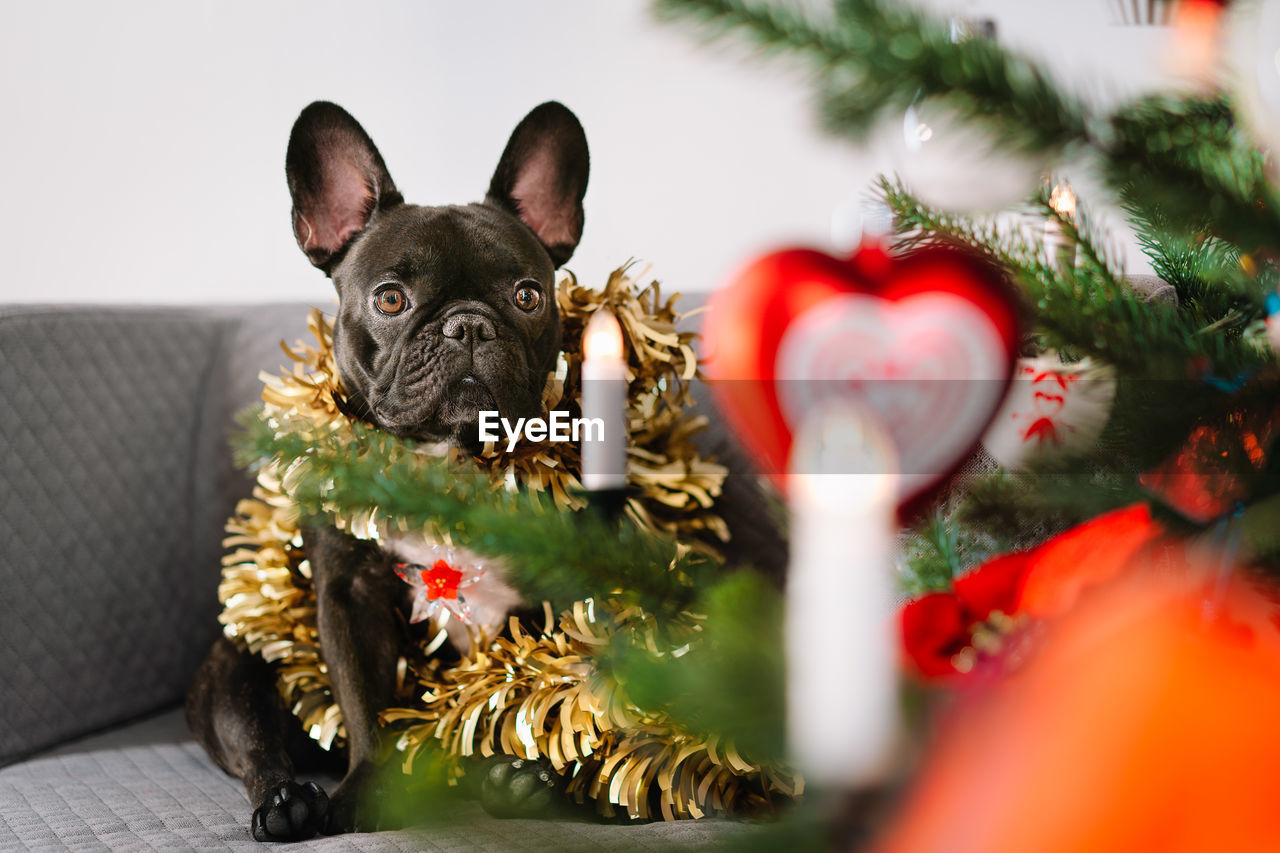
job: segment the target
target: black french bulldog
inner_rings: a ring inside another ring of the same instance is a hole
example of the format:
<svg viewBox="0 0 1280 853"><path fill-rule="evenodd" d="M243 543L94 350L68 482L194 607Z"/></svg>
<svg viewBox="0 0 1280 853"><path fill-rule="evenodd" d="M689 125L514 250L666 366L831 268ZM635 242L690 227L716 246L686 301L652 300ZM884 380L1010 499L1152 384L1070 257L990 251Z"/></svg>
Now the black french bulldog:
<svg viewBox="0 0 1280 853"><path fill-rule="evenodd" d="M351 414L399 437L475 445L479 410L496 410L507 419L541 415L541 391L559 350L561 324L554 293L554 270L569 259L581 238L589 161L585 134L573 113L555 101L539 105L518 124L504 150L483 203L433 207L405 204L371 138L344 109L319 101L305 108L293 127L286 159L296 241L312 262L332 279L341 300L334 328L335 357ZM251 833L259 841L304 839L313 835L374 828L367 812L376 770L378 715L393 699L396 662L409 638L398 613L408 613L409 589L392 570L393 556L380 547L328 528L303 532L316 592L318 628L333 691L347 728L346 776L330 798L318 785L297 783L294 771L322 766L326 755L307 736L278 694L273 667L223 637L216 642L187 696L190 729L220 767L244 781L253 809Z"/></svg>

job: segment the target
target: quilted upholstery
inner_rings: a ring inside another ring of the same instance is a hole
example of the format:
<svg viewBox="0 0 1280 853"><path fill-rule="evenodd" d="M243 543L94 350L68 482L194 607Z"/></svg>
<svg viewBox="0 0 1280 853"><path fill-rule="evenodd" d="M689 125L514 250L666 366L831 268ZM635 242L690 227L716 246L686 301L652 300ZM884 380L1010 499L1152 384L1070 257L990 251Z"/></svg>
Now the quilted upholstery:
<svg viewBox="0 0 1280 853"><path fill-rule="evenodd" d="M284 360L269 355L285 329L298 333L306 314L302 305L240 311L225 309L29 308L0 311L0 564L0 764L66 738L125 720L177 701L216 629L216 588L222 521L247 484L232 468L225 441L233 412L257 397L256 371Z"/></svg>
<svg viewBox="0 0 1280 853"><path fill-rule="evenodd" d="M93 740L0 771L0 849L236 850L397 851L529 851L618 850L656 851L696 849L719 839L749 831L747 825L717 820L615 827L588 822L498 820L488 817L474 804L464 804L445 821L406 831L345 835L267 848L251 839L247 826L249 806L241 784L214 767L200 747L184 737L179 712L133 727L135 744L103 746Z"/></svg>

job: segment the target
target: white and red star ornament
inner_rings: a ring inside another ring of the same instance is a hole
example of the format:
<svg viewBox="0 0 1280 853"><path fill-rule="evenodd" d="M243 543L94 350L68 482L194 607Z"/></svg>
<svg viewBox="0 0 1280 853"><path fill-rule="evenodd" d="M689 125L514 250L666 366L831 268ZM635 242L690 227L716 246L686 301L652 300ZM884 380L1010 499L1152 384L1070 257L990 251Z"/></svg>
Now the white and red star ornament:
<svg viewBox="0 0 1280 853"><path fill-rule="evenodd" d="M1004 468L1015 469L1047 454L1068 453L1085 450L1097 440L1109 417L1116 390L1114 369L1087 358L1076 363L1064 363L1052 349L1039 357L1019 359L1008 395L982 441L984 448Z"/></svg>
<svg viewBox="0 0 1280 853"><path fill-rule="evenodd" d="M415 623L439 617L443 610L467 626L473 623L474 615L464 592L481 581L487 573L487 566L470 555L465 556L445 545L435 544L429 546L423 563L396 563L394 567L398 576L411 586L414 592L410 622Z"/></svg>
<svg viewBox="0 0 1280 853"><path fill-rule="evenodd" d="M1013 292L998 269L972 253L958 248L934 245L900 257L891 256L878 241L868 241L849 259L801 248L773 252L753 260L714 296L704 328L708 374L724 415L765 472L785 491L792 436L810 412L833 398L850 399L874 416L892 439L898 457L899 513L907 517L922 507L932 493L971 453L1001 404L1013 370L1018 338L1018 317Z"/></svg>

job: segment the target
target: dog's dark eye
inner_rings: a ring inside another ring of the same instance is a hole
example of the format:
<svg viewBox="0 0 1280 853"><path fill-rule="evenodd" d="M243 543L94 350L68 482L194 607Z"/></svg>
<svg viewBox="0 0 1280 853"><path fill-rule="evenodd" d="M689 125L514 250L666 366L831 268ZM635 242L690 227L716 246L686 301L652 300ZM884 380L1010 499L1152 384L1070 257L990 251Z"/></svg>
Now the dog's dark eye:
<svg viewBox="0 0 1280 853"><path fill-rule="evenodd" d="M513 299L515 305L522 310L529 312L533 311L539 306L542 297L539 289L533 285L527 284L520 284L515 291Z"/></svg>
<svg viewBox="0 0 1280 853"><path fill-rule="evenodd" d="M402 289L397 286L391 285L378 290L374 295L374 304L378 311L385 315L393 316L402 312L407 305L407 299Z"/></svg>

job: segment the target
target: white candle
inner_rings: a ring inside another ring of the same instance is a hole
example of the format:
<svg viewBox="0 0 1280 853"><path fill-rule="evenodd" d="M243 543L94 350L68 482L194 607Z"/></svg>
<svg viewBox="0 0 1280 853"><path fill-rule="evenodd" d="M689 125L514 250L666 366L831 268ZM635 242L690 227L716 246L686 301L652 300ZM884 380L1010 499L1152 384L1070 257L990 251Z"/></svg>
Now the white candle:
<svg viewBox="0 0 1280 853"><path fill-rule="evenodd" d="M583 486L590 491L625 488L628 438L626 365L622 332L617 320L609 310L603 308L596 311L584 330L583 347L581 408L584 421L581 449Z"/></svg>
<svg viewBox="0 0 1280 853"><path fill-rule="evenodd" d="M1074 269L1076 260L1076 247L1074 241L1067 240L1063 233L1062 224L1055 218L1051 217L1045 223L1045 242L1049 265L1056 265L1062 269ZM1076 197L1069 183L1064 180L1053 186L1048 204L1062 217L1071 221L1076 209Z"/></svg>
<svg viewBox="0 0 1280 853"><path fill-rule="evenodd" d="M898 666L894 561L896 550L897 455L877 421L849 402L827 405L806 418L795 439L789 481L791 516L791 559L786 592L787 728L790 755L806 779L818 787L848 787L877 782L889 772L898 732Z"/></svg>

